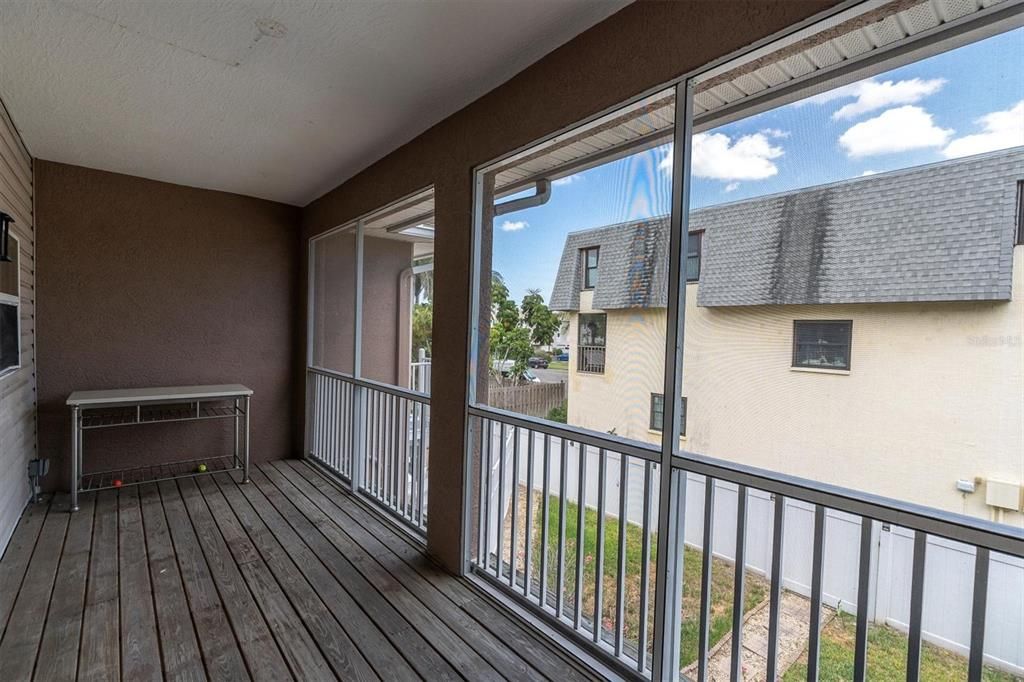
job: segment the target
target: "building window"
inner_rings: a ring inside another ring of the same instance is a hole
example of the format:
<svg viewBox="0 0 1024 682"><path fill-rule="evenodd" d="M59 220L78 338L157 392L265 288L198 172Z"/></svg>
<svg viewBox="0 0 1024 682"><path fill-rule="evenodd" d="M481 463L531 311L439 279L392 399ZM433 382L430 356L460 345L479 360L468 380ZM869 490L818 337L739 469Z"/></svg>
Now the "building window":
<svg viewBox="0 0 1024 682"><path fill-rule="evenodd" d="M699 281L701 262L701 256L703 236L703 231L688 234L687 247L686 270L686 281L691 282Z"/></svg>
<svg viewBox="0 0 1024 682"><path fill-rule="evenodd" d="M20 367L20 310L19 277L20 252L17 238L13 234L9 236L9 249L10 261L0 262L0 376L14 371Z"/></svg>
<svg viewBox="0 0 1024 682"><path fill-rule="evenodd" d="M592 289L596 286L598 279L599 247L581 249L581 256L584 268L584 274L583 289Z"/></svg>
<svg viewBox="0 0 1024 682"><path fill-rule="evenodd" d="M818 321L796 320L794 324L792 367L843 370L850 370L850 359L852 328L852 321Z"/></svg>
<svg viewBox="0 0 1024 682"><path fill-rule="evenodd" d="M578 361L577 368L579 372L604 373L605 359L606 333L607 318L606 314L580 314L579 318L578 339Z"/></svg>
<svg viewBox="0 0 1024 682"><path fill-rule="evenodd" d="M654 431L661 431L664 420L664 399L663 394L657 394L651 393L650 424L649 428ZM681 397L680 428L680 435L685 437L686 433L687 401L687 397Z"/></svg>

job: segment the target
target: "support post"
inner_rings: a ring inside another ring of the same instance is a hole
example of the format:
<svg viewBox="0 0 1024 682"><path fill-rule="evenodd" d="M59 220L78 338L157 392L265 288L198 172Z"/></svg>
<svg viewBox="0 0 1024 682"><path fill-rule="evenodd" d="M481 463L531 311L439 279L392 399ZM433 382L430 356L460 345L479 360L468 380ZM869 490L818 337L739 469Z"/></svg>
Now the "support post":
<svg viewBox="0 0 1024 682"><path fill-rule="evenodd" d="M365 477L367 450L365 434L366 430L366 406L367 390L356 383L353 390L352 415L354 426L351 430L353 435L352 452L352 470L350 480L351 489L356 494L361 488ZM353 376L358 379L362 377L362 340L364 249L364 223L361 218L356 224L354 303L354 319Z"/></svg>
<svg viewBox="0 0 1024 682"><path fill-rule="evenodd" d="M692 126L692 80L676 85L669 265L664 384L664 407L660 472L658 530L659 546L657 555L655 601L654 645L652 677L656 680L673 680L678 677L680 660L680 641L683 558L683 540L686 482L684 471L673 472L672 461L679 444L680 430L681 397L686 284L683 267L686 244L689 185L684 176L689 165L690 141Z"/></svg>

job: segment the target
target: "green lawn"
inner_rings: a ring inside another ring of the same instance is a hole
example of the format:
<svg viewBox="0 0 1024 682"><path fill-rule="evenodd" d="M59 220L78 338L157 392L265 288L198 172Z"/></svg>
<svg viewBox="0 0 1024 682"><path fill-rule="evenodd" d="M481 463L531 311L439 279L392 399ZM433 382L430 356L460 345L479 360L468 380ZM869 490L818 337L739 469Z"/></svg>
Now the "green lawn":
<svg viewBox="0 0 1024 682"><path fill-rule="evenodd" d="M820 653L820 680L853 679L853 654L856 630L856 621L853 615L840 613L823 629ZM906 679L907 636L893 628L882 625L874 625L868 629L868 676L872 681L894 682ZM960 681L967 679L967 660L954 653L926 643L922 646L921 679L935 682ZM787 670L783 678L784 682L793 682L806 680L806 653ZM1003 672L987 668L983 672L983 680L990 682L1012 682L1021 679Z"/></svg>
<svg viewBox="0 0 1024 682"><path fill-rule="evenodd" d="M548 365L548 369L557 370L568 370L568 361L563 361L551 360Z"/></svg>
<svg viewBox="0 0 1024 682"><path fill-rule="evenodd" d="M624 610L625 614L624 637L635 645L639 636L641 589L642 541L643 533L640 526L626 523ZM683 668L696 659L699 630L700 584L702 552L687 547L684 556L683 624L681 639ZM710 642L712 646L731 631L733 568L731 563L715 558L712 565ZM617 601L616 578L618 571L618 550L619 524L617 518L605 517L602 626L609 634L614 633ZM587 507L585 511L583 542L583 583L582 596L583 612L590 620L594 611L598 511ZM571 613L575 603L578 506L567 502L566 507L565 593L567 610ZM556 585L559 497L550 496L549 503L548 533L548 561L549 589L553 591ZM748 612L767 596L767 583L760 577L747 572L744 608ZM649 647L653 640L653 606L655 565L657 553L657 534L651 533L649 605L647 638ZM538 579L541 554L541 496L539 492L534 494L534 517L536 525L533 533L534 575ZM521 529L525 523L525 491L521 491L519 509Z"/></svg>

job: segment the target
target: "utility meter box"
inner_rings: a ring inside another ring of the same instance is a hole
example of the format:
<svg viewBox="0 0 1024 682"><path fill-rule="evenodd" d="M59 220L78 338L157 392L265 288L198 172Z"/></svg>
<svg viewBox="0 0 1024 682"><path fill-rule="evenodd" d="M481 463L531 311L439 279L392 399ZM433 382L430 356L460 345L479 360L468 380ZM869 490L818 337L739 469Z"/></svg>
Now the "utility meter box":
<svg viewBox="0 0 1024 682"><path fill-rule="evenodd" d="M986 505L1014 511L1020 511L1022 506L1022 484L991 480L986 481Z"/></svg>

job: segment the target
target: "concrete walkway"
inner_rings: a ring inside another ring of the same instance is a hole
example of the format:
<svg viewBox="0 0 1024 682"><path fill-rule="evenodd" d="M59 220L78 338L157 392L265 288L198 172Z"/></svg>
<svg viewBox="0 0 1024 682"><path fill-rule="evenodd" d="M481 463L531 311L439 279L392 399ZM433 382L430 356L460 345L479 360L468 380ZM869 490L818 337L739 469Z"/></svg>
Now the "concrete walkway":
<svg viewBox="0 0 1024 682"><path fill-rule="evenodd" d="M779 669L783 674L801 655L807 647L810 604L808 599L795 593L783 590L780 617L780 636L778 650ZM742 682L766 682L769 604L767 599L747 616L743 627L742 646L743 669ZM709 657L709 680L716 682L728 682L731 658L732 638L731 634L722 639L712 650ZM683 671L688 678L696 679L697 671L695 663ZM835 613L831 609L824 609L822 628Z"/></svg>

